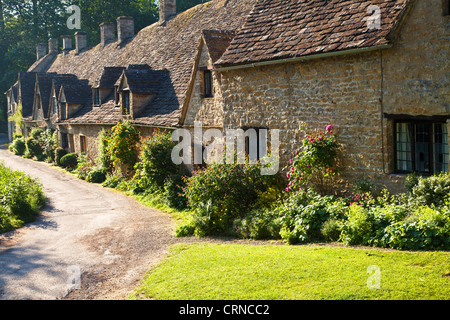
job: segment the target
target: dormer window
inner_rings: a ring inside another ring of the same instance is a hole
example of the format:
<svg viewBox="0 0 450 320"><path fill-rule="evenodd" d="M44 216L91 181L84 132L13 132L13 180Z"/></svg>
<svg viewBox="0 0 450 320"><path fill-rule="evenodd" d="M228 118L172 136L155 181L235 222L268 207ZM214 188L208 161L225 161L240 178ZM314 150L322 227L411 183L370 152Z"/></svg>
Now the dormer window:
<svg viewBox="0 0 450 320"><path fill-rule="evenodd" d="M130 104L130 91L123 91L122 95L123 103L123 110L124 114L129 115L130 115L131 111Z"/></svg>
<svg viewBox="0 0 450 320"><path fill-rule="evenodd" d="M67 104L66 102L62 102L60 103L61 115L61 120L67 120Z"/></svg>
<svg viewBox="0 0 450 320"><path fill-rule="evenodd" d="M100 89L98 88L94 88L93 91L93 98L94 102L93 100L95 106L100 106L101 104L100 93Z"/></svg>
<svg viewBox="0 0 450 320"><path fill-rule="evenodd" d="M57 108L58 104L57 101L57 97L54 95L52 98L52 114L57 114Z"/></svg>

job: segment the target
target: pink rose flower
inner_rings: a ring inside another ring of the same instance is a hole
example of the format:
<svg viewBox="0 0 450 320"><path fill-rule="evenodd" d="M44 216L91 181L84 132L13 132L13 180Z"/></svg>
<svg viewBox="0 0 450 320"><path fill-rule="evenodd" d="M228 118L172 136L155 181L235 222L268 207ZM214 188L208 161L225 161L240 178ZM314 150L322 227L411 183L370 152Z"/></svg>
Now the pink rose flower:
<svg viewBox="0 0 450 320"><path fill-rule="evenodd" d="M326 129L329 133L332 128L332 125L328 125L326 128Z"/></svg>
<svg viewBox="0 0 450 320"><path fill-rule="evenodd" d="M290 172L287 172L287 177L289 180L290 176Z"/></svg>

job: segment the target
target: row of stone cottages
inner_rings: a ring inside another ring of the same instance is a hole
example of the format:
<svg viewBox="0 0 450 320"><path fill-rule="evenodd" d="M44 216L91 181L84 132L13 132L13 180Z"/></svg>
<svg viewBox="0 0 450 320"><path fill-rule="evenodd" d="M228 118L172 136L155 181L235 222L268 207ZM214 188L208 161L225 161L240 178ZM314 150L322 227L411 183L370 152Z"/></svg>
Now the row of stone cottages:
<svg viewBox="0 0 450 320"><path fill-rule="evenodd" d="M50 39L48 46L39 44L37 48L37 60L27 72L20 72L17 83L7 92L9 116L22 112L22 126L14 129L14 122L9 123L10 135L19 129L26 135L31 128L36 126L58 130L62 146L73 152L85 152L94 159L97 153L99 130L112 126L125 117L131 119L145 137L157 129L192 128L195 121L202 121L204 128L264 128L280 130L280 158L284 164L302 141L299 122L305 122L312 127L323 128L331 123L337 131L343 150L339 166L342 177L351 181L361 178L369 179L376 185L400 191L406 173L419 172L426 175L448 170L449 154L450 114L448 52L450 31L449 0L212 0L177 15L175 0L160 0L160 20L135 34L133 17L119 17L116 23L101 23L101 42L93 48L88 48L85 33L76 31L74 49L71 36L62 36L63 47L60 53L57 39Z"/></svg>

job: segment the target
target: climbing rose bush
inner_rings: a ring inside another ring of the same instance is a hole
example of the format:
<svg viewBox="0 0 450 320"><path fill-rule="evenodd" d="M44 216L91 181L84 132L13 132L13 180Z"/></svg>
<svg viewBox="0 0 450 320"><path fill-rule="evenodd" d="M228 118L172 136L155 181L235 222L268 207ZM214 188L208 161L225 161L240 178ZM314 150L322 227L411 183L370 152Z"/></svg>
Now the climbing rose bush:
<svg viewBox="0 0 450 320"><path fill-rule="evenodd" d="M289 181L286 191L291 191L301 189L312 188L321 193L326 193L326 185L329 179L336 175L337 171L335 165L339 147L337 140L337 135L333 132L333 128L330 124L322 131L317 129L313 130L303 125L302 130L305 137L302 142L302 146L295 154L286 170L286 175Z"/></svg>

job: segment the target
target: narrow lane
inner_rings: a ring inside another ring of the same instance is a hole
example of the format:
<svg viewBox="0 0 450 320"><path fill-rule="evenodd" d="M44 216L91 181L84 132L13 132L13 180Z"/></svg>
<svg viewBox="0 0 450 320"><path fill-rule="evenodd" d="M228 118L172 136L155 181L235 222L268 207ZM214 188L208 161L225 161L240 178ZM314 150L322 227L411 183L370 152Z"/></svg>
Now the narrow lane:
<svg viewBox="0 0 450 320"><path fill-rule="evenodd" d="M169 216L156 210L146 208L133 199L122 194L82 181L44 163L37 162L12 155L4 146L0 150L0 158L7 167L24 172L40 180L49 201L37 221L15 232L0 235L0 299L60 299L66 297L70 288L74 288L71 294L72 298L89 299L123 299L149 268L159 261L164 255L168 246L177 241L172 235L174 223ZM77 290L77 285L81 285L81 289Z"/></svg>

